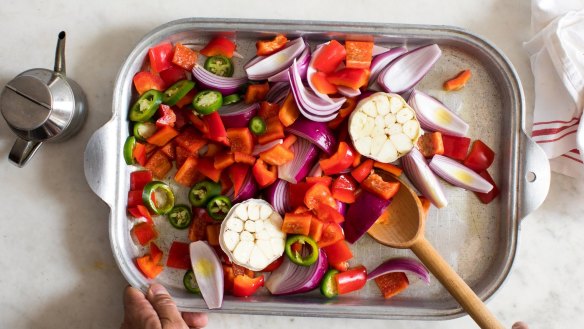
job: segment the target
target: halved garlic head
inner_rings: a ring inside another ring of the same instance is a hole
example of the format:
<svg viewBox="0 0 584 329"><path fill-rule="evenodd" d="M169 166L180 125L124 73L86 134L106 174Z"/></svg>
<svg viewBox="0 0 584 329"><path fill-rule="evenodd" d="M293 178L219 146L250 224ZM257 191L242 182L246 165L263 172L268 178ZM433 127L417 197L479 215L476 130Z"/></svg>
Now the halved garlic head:
<svg viewBox="0 0 584 329"><path fill-rule="evenodd" d="M354 146L359 153L365 156L384 163L390 163L409 152L413 148L421 134L421 128L414 111L401 96L395 94L379 92L361 100L349 118L349 132Z"/></svg>
<svg viewBox="0 0 584 329"><path fill-rule="evenodd" d="M247 268L254 271L261 271L276 259L282 256L284 250L286 235L281 230L283 220L279 213L275 211L269 203L260 199L250 199L233 206L223 221L221 226L219 240L221 248L229 257L232 262L236 264Z"/></svg>

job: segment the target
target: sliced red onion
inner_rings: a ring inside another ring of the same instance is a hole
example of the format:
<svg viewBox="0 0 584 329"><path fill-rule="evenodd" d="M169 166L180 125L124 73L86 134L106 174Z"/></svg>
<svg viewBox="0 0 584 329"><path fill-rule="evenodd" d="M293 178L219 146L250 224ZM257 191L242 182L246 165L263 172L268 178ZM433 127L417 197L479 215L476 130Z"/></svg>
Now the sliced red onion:
<svg viewBox="0 0 584 329"><path fill-rule="evenodd" d="M411 182L418 191L438 208L442 208L447 206L448 202L438 179L427 163L424 157L417 148L413 148L411 151L401 158L401 162L405 173Z"/></svg>
<svg viewBox="0 0 584 329"><path fill-rule="evenodd" d="M310 170L307 176L308 177L319 177L323 175L323 172L322 167L321 167L319 162L316 162Z"/></svg>
<svg viewBox="0 0 584 329"><path fill-rule="evenodd" d="M289 183L283 180L279 179L273 184L272 184L267 188L265 193L266 201L271 204L278 213L283 216L287 212L292 210L289 204Z"/></svg>
<svg viewBox="0 0 584 329"><path fill-rule="evenodd" d="M325 123L311 121L305 118L299 117L293 124L286 128L286 131L291 133L299 137L305 138L314 144L330 156L335 151L337 143L335 135Z"/></svg>
<svg viewBox="0 0 584 329"><path fill-rule="evenodd" d="M408 104L415 110L417 119L424 130L436 131L451 135L463 137L468 133L469 125L448 108L442 103L433 97L415 89L409 97Z"/></svg>
<svg viewBox="0 0 584 329"><path fill-rule="evenodd" d="M253 150L252 155L256 156L263 152L268 150L279 144L281 144L283 143L283 139L279 139L272 141L265 144L257 144L255 145Z"/></svg>
<svg viewBox="0 0 584 329"><path fill-rule="evenodd" d="M264 80L289 67L294 59L295 59L307 48L303 38L297 38L297 39L290 41L288 45L283 49L273 54L256 61L251 65L246 65L245 70L247 75L250 80Z"/></svg>
<svg viewBox="0 0 584 329"><path fill-rule="evenodd" d="M377 56L383 53L390 51L390 49L385 47L384 47L374 44L372 54L372 56Z"/></svg>
<svg viewBox="0 0 584 329"><path fill-rule="evenodd" d="M336 117L338 111L346 100L344 97L332 102L328 102L320 98L310 91L306 89L302 82L298 71L298 67L295 60L290 68L290 82L292 91L296 102L301 113L307 118L313 121L320 122L326 122L330 121Z"/></svg>
<svg viewBox="0 0 584 329"><path fill-rule="evenodd" d="M286 82L277 82L271 86L267 94L266 95L266 101L270 102L271 103L279 103L283 101L286 97L290 91L290 87L287 79Z"/></svg>
<svg viewBox="0 0 584 329"><path fill-rule="evenodd" d="M379 84L386 92L395 93L401 93L407 91L412 88L424 77L441 55L441 51L437 44L432 44L426 46L420 47L404 54L394 60L384 69L380 73L377 80Z"/></svg>
<svg viewBox="0 0 584 329"><path fill-rule="evenodd" d="M324 46L328 44L328 42L323 44L318 45L309 63L306 78L308 84L314 93L315 95L331 104L339 100L341 98L332 98L325 94L318 91L313 84L312 77L317 71L314 67L314 62L321 52L323 50ZM344 87L348 90L349 88Z"/></svg>
<svg viewBox="0 0 584 329"><path fill-rule="evenodd" d="M440 155L435 155L430 162L429 166L436 174L453 185L476 192L483 193L488 193L494 186L471 169L456 161L447 157Z"/></svg>
<svg viewBox="0 0 584 329"><path fill-rule="evenodd" d="M222 304L224 292L224 276L221 263L217 255L211 246L204 241L198 241L190 243L189 248L192 268L194 272L196 280L201 292L201 294L209 309L221 308Z"/></svg>
<svg viewBox="0 0 584 329"><path fill-rule="evenodd" d="M310 53L310 49L307 43L307 47L297 59L299 68L299 72L302 80L306 80L307 76L308 66L311 59ZM268 78L268 82L289 82L289 72L287 68Z"/></svg>
<svg viewBox="0 0 584 329"><path fill-rule="evenodd" d="M402 55L407 52L407 47L396 47L389 50L374 57L371 62L370 71L369 86L373 87L373 86L377 84L377 79L381 71L390 63L398 57Z"/></svg>
<svg viewBox="0 0 584 329"><path fill-rule="evenodd" d="M347 97L356 97L360 95L361 93L360 89L354 89L344 86L337 86L337 89L340 94Z"/></svg>
<svg viewBox="0 0 584 329"><path fill-rule="evenodd" d="M388 206L391 200L385 200L363 189L354 202L348 208L345 218L344 226L345 240L350 243L354 243L363 236L382 214L384 209Z"/></svg>
<svg viewBox="0 0 584 329"><path fill-rule="evenodd" d="M257 184L250 170L248 170L246 177L241 187L238 195L232 200L234 204L254 197L257 193L259 189Z"/></svg>
<svg viewBox="0 0 584 329"><path fill-rule="evenodd" d="M203 87L202 89L210 89L216 90L220 92L224 95L232 94L239 90L242 85L248 81L247 77L241 77L237 78L231 77L222 77L214 74L208 71L198 64L195 64L192 70L193 78ZM198 85L197 89L200 89Z"/></svg>
<svg viewBox="0 0 584 329"><path fill-rule="evenodd" d="M284 261L276 270L272 272L265 284L266 288L270 291L272 295L287 295L308 292L318 287L321 280L328 268L328 264L327 257L324 251L320 248L318 259L315 263L310 266L303 266L295 264L287 257L284 257Z"/></svg>
<svg viewBox="0 0 584 329"><path fill-rule="evenodd" d="M412 258L403 257L401 258L396 258L390 259L386 261L381 264L367 275L367 280L371 280L383 275L390 273L399 272L407 272L415 275L421 279L427 284L430 284L430 276L429 272L423 264L416 260Z"/></svg>
<svg viewBox="0 0 584 329"><path fill-rule="evenodd" d="M256 115L259 108L259 103L246 104L245 102L240 102L230 105L223 106L217 111L220 115L224 125L227 128L234 128L247 127L251 119Z"/></svg>
<svg viewBox="0 0 584 329"><path fill-rule="evenodd" d="M314 162L317 159L319 151L315 145L309 141L303 138L298 138L296 142L290 148L294 155L294 159L278 167L278 177L291 183L295 184L302 180L306 177Z"/></svg>
<svg viewBox="0 0 584 329"><path fill-rule="evenodd" d="M336 200L337 208L338 211L341 215L345 216L347 211L348 205L346 203Z"/></svg>

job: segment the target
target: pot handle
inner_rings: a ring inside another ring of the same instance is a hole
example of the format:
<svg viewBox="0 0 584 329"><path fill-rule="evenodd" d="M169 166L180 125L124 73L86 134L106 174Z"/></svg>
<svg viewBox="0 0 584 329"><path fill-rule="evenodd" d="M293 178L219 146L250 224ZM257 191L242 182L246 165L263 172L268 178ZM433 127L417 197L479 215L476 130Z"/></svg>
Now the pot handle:
<svg viewBox="0 0 584 329"><path fill-rule="evenodd" d="M524 157L520 159L519 170L519 200L518 215L521 220L537 209L544 201L549 191L551 174L549 161L547 156L543 150L524 132L521 133L520 148Z"/></svg>
<svg viewBox="0 0 584 329"><path fill-rule="evenodd" d="M29 141L17 138L9 154L9 158L10 162L20 168L24 167L36 152L43 142L33 141Z"/></svg>
<svg viewBox="0 0 584 329"><path fill-rule="evenodd" d="M93 133L86 147L84 154L84 170L87 183L94 192L111 207L115 199L115 181L117 173L117 161L120 150L117 150L116 141L119 137L119 132L116 126L116 122L112 119L103 126Z"/></svg>

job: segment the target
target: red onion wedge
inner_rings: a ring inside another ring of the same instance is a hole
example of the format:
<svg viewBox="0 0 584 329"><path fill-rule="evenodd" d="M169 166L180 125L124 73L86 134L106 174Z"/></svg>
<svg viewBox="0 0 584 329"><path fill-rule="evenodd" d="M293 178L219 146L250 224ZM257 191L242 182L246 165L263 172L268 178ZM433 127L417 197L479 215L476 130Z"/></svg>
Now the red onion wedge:
<svg viewBox="0 0 584 329"><path fill-rule="evenodd" d="M271 204L274 208L276 212L283 216L287 212L292 210L288 203L289 197L289 182L279 179L273 184L272 184L267 188L265 193L266 201Z"/></svg>
<svg viewBox="0 0 584 329"><path fill-rule="evenodd" d="M224 291L224 276L221 263L213 248L203 241L198 241L190 243L189 248L192 268L194 272L197 283L201 291L201 293L209 309L216 309L222 306Z"/></svg>
<svg viewBox="0 0 584 329"><path fill-rule="evenodd" d="M333 103L337 101L342 98L332 98L325 94L319 92L314 86L312 80L312 76L318 71L314 67L314 62L321 52L323 50L324 46L328 44L328 42L323 44L318 45L312 57L308 66L306 77L308 84L315 95L329 103ZM351 88L343 87L347 89Z"/></svg>
<svg viewBox="0 0 584 329"><path fill-rule="evenodd" d="M350 243L354 243L363 236L382 214L384 209L389 205L390 201L381 198L363 189L356 199L355 202L351 204L346 212L344 226L345 240Z"/></svg>
<svg viewBox="0 0 584 329"><path fill-rule="evenodd" d="M278 178L282 179L291 183L295 184L304 179L313 165L318 156L319 151L315 145L309 141L303 138L298 138L296 142L291 146L291 150L294 154L294 159L278 167Z"/></svg>
<svg viewBox="0 0 584 329"><path fill-rule="evenodd" d="M323 175L323 172L322 167L321 167L319 162L316 162L310 170L307 176L308 177L319 177Z"/></svg>
<svg viewBox="0 0 584 329"><path fill-rule="evenodd" d="M218 111L225 127L228 128L234 128L247 127L250 120L256 115L259 108L259 103L246 104L245 102L239 102L234 104L221 107Z"/></svg>
<svg viewBox="0 0 584 329"><path fill-rule="evenodd" d="M386 52L390 51L390 49L385 47L384 47L374 44L372 52L372 56L376 56Z"/></svg>
<svg viewBox="0 0 584 329"><path fill-rule="evenodd" d="M247 76L250 80L264 80L289 67L294 59L295 59L304 51L307 46L303 38L300 37L289 42L285 48L271 55L259 59L255 58L249 63L244 68L246 72Z"/></svg>
<svg viewBox="0 0 584 329"><path fill-rule="evenodd" d="M395 47L374 57L371 63L370 70L369 86L372 87L377 84L377 79L381 71L390 63L398 57L402 55L407 52L407 47Z"/></svg>
<svg viewBox="0 0 584 329"><path fill-rule="evenodd" d="M303 84L298 69L297 63L295 60L289 70L290 72L290 82L292 91L296 102L301 113L307 118L313 121L320 122L326 122L330 121L336 117L339 110L346 99L343 97L332 101L332 103L320 98L312 92L307 89Z"/></svg>
<svg viewBox="0 0 584 329"><path fill-rule="evenodd" d="M441 51L437 44L433 44L420 47L404 54L394 60L384 69L380 73L377 80L379 84L386 92L395 93L402 93L412 88L424 77L441 55Z"/></svg>
<svg viewBox="0 0 584 329"><path fill-rule="evenodd" d="M284 261L276 270L272 272L265 284L266 288L274 295L287 295L307 292L317 288L328 267L327 257L324 251L320 248L318 259L315 263L310 266L303 266L295 264L287 257L284 257Z"/></svg>
<svg viewBox="0 0 584 329"><path fill-rule="evenodd" d="M336 200L337 208L338 211L341 215L345 216L347 211L348 205L346 203Z"/></svg>
<svg viewBox="0 0 584 329"><path fill-rule="evenodd" d="M442 208L447 206L448 202L438 179L427 163L424 157L417 148L413 148L410 152L401 158L402 166L406 175L414 186L423 196L427 198L438 208Z"/></svg>
<svg viewBox="0 0 584 329"><path fill-rule="evenodd" d="M456 161L447 157L440 155L435 155L430 162L429 166L436 174L453 185L476 192L483 193L488 193L494 186L471 169Z"/></svg>
<svg viewBox="0 0 584 329"><path fill-rule="evenodd" d="M337 89L340 94L347 97L356 97L360 95L361 93L360 89L353 89L348 87L342 86L337 86Z"/></svg>
<svg viewBox="0 0 584 329"><path fill-rule="evenodd" d="M269 150L275 146L283 143L283 139L279 139L272 141L265 144L257 144L255 145L253 150L252 153L253 156L258 156L260 152L261 153L265 151Z"/></svg>
<svg viewBox="0 0 584 329"><path fill-rule="evenodd" d="M433 97L417 90L413 90L409 98L408 103L414 110L422 128L426 130L436 131L450 135L463 137L468 133L469 125L465 122L453 112L448 109L445 105Z"/></svg>
<svg viewBox="0 0 584 329"><path fill-rule="evenodd" d="M266 101L270 102L271 103L279 103L283 101L286 97L290 91L290 87L287 79L286 82L278 82L273 84L266 95Z"/></svg>
<svg viewBox="0 0 584 329"><path fill-rule="evenodd" d="M308 66L310 62L311 58L310 53L310 49L307 43L307 47L305 49L297 59L299 68L299 72L302 80L306 80L307 76ZM284 82L289 83L289 72L287 68L268 78L268 82Z"/></svg>
<svg viewBox="0 0 584 329"><path fill-rule="evenodd" d="M241 77L237 78L231 77L222 77L214 74L208 71L198 64L195 64L192 70L193 77L203 88L197 87L197 90L204 89L211 89L216 90L220 92L225 96L226 95L232 94L239 90L242 85L248 81L247 77Z"/></svg>
<svg viewBox="0 0 584 329"><path fill-rule="evenodd" d="M403 257L401 258L396 258L390 259L384 262L372 271L368 273L367 280L371 280L388 273L399 272L405 272L413 274L423 280L426 284L430 284L430 275L428 271L425 266L418 261L412 258Z"/></svg>
<svg viewBox="0 0 584 329"><path fill-rule="evenodd" d="M306 139L314 144L319 148L329 155L331 155L336 149L337 141L335 135L325 123L311 121L300 116L293 124L286 128L286 131L302 138Z"/></svg>
<svg viewBox="0 0 584 329"><path fill-rule="evenodd" d="M233 204L253 198L257 193L259 189L257 184L252 174L251 170L248 170L244 182L243 182L238 195L234 195Z"/></svg>

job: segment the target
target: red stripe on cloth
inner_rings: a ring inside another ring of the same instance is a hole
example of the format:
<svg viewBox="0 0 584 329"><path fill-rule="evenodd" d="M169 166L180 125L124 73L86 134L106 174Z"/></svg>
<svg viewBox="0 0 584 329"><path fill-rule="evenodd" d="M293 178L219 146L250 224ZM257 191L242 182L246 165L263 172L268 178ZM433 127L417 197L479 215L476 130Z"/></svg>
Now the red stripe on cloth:
<svg viewBox="0 0 584 329"><path fill-rule="evenodd" d="M535 142L540 143L548 143L557 141L569 135L573 134L577 132L577 130L574 130L554 139L548 140L538 140Z"/></svg>
<svg viewBox="0 0 584 329"><path fill-rule="evenodd" d="M532 136L550 135L559 133L560 132L567 129L575 126L579 124L579 122L578 121L569 125L561 127L556 128L552 128L537 130L532 131Z"/></svg>
<svg viewBox="0 0 584 329"><path fill-rule="evenodd" d="M581 152L577 149L573 149L568 152L571 152L579 155L580 153Z"/></svg>
<svg viewBox="0 0 584 329"><path fill-rule="evenodd" d="M563 156L562 154L562 156L578 162L582 164L584 164L584 162L580 159L578 159L574 157L564 154Z"/></svg>
<svg viewBox="0 0 584 329"><path fill-rule="evenodd" d="M535 122L533 123L534 127L536 125L550 124L557 123L572 123L572 121L577 120L580 118L576 117L568 121L557 120L553 121L539 122Z"/></svg>

